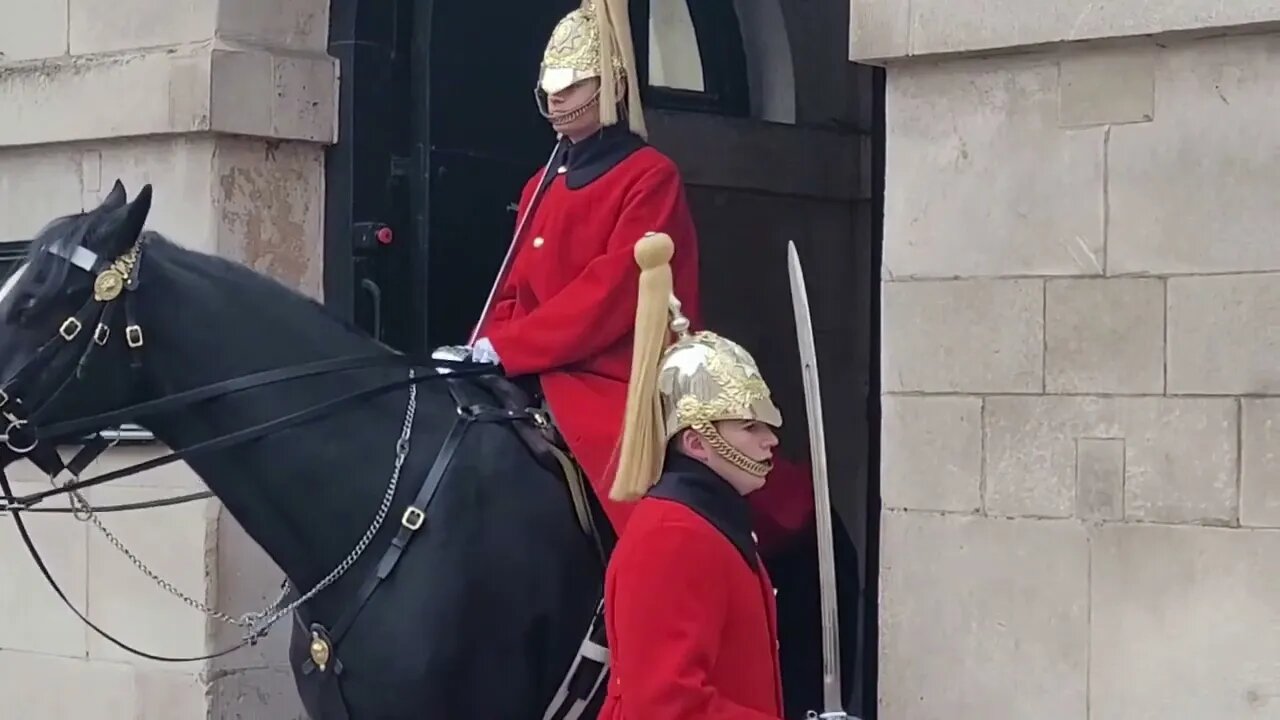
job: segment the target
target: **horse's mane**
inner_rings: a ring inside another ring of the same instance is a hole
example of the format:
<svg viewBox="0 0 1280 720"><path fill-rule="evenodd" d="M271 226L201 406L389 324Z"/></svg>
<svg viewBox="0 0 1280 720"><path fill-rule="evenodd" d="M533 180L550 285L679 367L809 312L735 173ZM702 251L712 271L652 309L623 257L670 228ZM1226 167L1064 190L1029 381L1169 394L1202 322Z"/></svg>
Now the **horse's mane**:
<svg viewBox="0 0 1280 720"><path fill-rule="evenodd" d="M144 246L140 263L145 277L148 261L162 268L162 272L182 271L185 277L205 280L189 283L189 290L195 294L197 301L213 304L225 302L227 293L234 292L242 299L249 298L254 305L269 306L277 310L297 313L301 316L314 317L317 330L330 330L353 336L360 340L382 346L363 329L338 315L316 299L244 264L220 255L207 253L181 246L158 232L147 231L143 233Z"/></svg>

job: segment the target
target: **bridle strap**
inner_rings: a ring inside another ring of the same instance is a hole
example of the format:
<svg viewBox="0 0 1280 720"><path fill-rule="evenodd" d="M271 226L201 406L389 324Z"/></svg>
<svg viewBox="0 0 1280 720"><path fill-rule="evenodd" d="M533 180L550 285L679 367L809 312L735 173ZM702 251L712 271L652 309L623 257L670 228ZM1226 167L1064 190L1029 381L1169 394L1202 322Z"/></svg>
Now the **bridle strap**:
<svg viewBox="0 0 1280 720"><path fill-rule="evenodd" d="M52 440L79 435L144 417L163 415L206 400L295 379L344 371L380 367L400 367L421 366L409 356L382 353L375 355L346 356L267 370L225 380L84 418L50 425L37 431L37 437L42 440ZM475 366L468 363L466 372Z"/></svg>
<svg viewBox="0 0 1280 720"><path fill-rule="evenodd" d="M12 516L19 532L20 537L44 578L62 601L80 620L110 642L126 651L147 659L160 662L191 662L213 659L227 655L252 642L256 642L256 638L247 639L228 649L207 655L190 657L168 657L151 654L132 647L119 640L95 624L70 601L50 571L37 549L19 512L13 512ZM0 488L8 497L13 495L12 487L4 469L0 467Z"/></svg>
<svg viewBox="0 0 1280 720"><path fill-rule="evenodd" d="M47 490L23 496L14 496L6 491L7 496L0 500L0 511L20 511L51 497L78 491L138 473L164 466L193 456L218 450L265 436L272 433L316 418L341 406L372 398L383 393L412 384L462 375L490 373L495 371L490 366L466 370L432 374L419 377L397 379L333 399L327 402L226 435L208 440L168 454L86 480L79 480Z"/></svg>

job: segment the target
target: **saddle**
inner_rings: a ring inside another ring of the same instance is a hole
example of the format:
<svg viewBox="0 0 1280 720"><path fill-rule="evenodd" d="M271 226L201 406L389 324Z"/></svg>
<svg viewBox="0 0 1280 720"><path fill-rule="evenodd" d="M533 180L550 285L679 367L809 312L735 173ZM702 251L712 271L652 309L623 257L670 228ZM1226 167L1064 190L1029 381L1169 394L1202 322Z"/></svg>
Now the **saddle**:
<svg viewBox="0 0 1280 720"><path fill-rule="evenodd" d="M524 381L495 374L469 378L470 382L480 386L491 396L499 411L517 421L510 423L537 462L549 471L562 476L568 488L580 529L594 539L603 562L606 558L603 540L594 519L588 494L591 490L586 480L584 471L573 455L545 405L545 399L536 387L536 382ZM518 421L523 415L529 422Z"/></svg>

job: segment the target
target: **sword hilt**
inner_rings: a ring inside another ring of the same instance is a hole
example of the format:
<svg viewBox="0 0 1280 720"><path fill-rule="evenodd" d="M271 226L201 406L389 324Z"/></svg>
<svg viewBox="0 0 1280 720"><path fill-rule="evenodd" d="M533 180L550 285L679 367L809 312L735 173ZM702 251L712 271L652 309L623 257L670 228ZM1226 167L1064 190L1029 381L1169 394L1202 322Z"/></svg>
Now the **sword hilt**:
<svg viewBox="0 0 1280 720"><path fill-rule="evenodd" d="M856 716L850 715L843 711L832 711L820 713L813 711L809 711L806 715L806 720L859 720Z"/></svg>

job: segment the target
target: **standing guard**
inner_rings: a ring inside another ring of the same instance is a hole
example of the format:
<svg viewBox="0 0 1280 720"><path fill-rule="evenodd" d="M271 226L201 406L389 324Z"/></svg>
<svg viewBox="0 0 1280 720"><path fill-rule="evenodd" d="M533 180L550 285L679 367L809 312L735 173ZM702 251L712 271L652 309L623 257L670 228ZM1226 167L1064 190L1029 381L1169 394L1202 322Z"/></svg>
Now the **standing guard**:
<svg viewBox="0 0 1280 720"><path fill-rule="evenodd" d="M618 472L610 494L615 501L636 503L629 525L619 542L606 575L605 619L614 669L600 720L712 718L743 720L778 720L784 716L774 591L756 544L746 496L765 485L782 418L752 357L739 344L708 331L692 333L672 292L671 239L657 234L640 241L635 258L642 268L635 324L635 343ZM677 341L664 349L670 334L667 321L669 299Z"/></svg>

